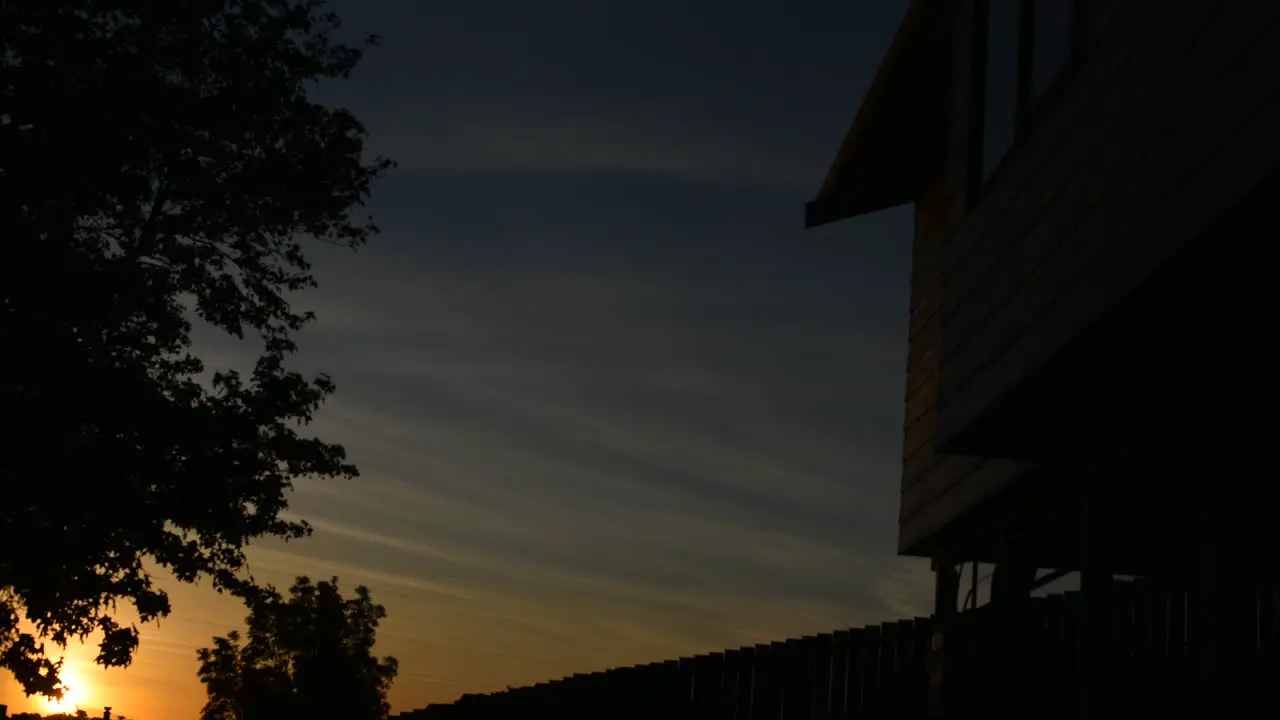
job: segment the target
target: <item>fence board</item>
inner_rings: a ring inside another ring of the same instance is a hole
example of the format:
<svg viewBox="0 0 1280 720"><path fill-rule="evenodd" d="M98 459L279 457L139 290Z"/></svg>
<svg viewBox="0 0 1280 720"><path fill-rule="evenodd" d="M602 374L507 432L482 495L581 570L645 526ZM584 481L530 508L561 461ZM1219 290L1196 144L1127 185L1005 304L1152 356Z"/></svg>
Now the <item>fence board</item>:
<svg viewBox="0 0 1280 720"><path fill-rule="evenodd" d="M540 718L649 720L653 718L685 718L689 720L851 720L858 718L921 720L928 716L929 667L935 626L930 618L917 618L631 667L583 674L486 695L466 695L453 704L433 705L396 717L420 720L514 720ZM1193 718L1198 711L1196 694L1198 641L1194 600L1184 588L1144 580L1117 585L1108 609L1117 684L1125 693L1112 705L1118 716ZM1078 685L1075 657L1080 619L1079 594L1075 591L1033 599L1024 628L1026 640L1016 661L1024 665L1033 716L1053 719L1074 717L1073 691ZM972 717L990 713L994 678L987 670L992 620L990 605L958 614L944 642L949 658L943 670L951 674L948 716ZM1253 637L1237 638L1244 654L1239 685L1262 715L1274 715L1273 702L1265 693L1280 666L1280 592L1271 587L1253 595L1256 616L1247 626Z"/></svg>

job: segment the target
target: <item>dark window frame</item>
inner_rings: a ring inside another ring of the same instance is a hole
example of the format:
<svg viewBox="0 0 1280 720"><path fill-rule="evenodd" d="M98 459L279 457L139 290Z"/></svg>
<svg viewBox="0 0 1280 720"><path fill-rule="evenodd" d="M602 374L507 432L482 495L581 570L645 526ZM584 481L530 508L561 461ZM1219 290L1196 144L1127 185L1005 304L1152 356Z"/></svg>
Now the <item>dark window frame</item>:
<svg viewBox="0 0 1280 720"><path fill-rule="evenodd" d="M970 30L972 43L968 121L969 125L967 193L971 207L982 199L985 189L1000 177L1024 140L1041 122L1045 114L1057 105L1065 87L1076 73L1083 53L1089 0L1071 0L1071 35L1067 57L1055 75L1038 97L1032 97L1033 44L1035 39L1033 11L1034 0L974 0L973 24ZM1015 98L1015 120L1014 137L1007 151L988 173L984 163L984 148L989 11L992 2L1019 2L1017 54L1018 62Z"/></svg>

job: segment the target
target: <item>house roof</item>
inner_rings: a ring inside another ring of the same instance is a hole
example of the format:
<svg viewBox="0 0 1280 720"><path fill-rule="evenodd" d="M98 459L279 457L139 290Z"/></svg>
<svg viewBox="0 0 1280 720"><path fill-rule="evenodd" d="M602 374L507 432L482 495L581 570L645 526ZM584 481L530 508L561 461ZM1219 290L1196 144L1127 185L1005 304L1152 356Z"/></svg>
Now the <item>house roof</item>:
<svg viewBox="0 0 1280 720"><path fill-rule="evenodd" d="M947 145L951 49L956 5L955 0L913 0L886 54L816 198L806 205L805 227L813 227L914 201L931 173L941 165Z"/></svg>

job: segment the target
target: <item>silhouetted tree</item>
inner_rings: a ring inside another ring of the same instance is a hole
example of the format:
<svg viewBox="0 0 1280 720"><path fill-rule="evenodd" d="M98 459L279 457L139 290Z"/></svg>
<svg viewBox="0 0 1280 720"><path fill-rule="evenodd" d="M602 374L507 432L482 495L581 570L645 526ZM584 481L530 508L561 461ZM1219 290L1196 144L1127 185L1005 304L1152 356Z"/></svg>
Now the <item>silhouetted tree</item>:
<svg viewBox="0 0 1280 720"><path fill-rule="evenodd" d="M310 239L355 248L377 232L371 219L355 214L389 161L364 157L364 127L350 112L320 105L307 95L316 82L347 77L367 45L340 40L337 19L319 0L5 0L0 6L0 310L0 404L6 416L0 472L0 666L11 670L27 692L59 696L58 668L43 646L101 631L100 665L128 665L139 634L114 620L116 600L131 602L143 623L168 614L171 605L146 568L164 567L185 583L208 577L217 589L252 596L242 548L254 537L303 537L308 526L280 518L293 478L356 476L341 447L297 433L333 388L327 375L309 379L286 368L295 333L313 317L290 306L288 293L315 285L303 245ZM191 314L237 338L260 341L261 353L251 373L221 372L208 377L190 342ZM20 633L24 616L36 631Z"/></svg>
<svg viewBox="0 0 1280 720"><path fill-rule="evenodd" d="M198 650L200 679L209 697L202 711L201 720L286 720L331 717L346 720L372 720L386 718L389 708L385 698L399 667L392 657L379 659L372 653L377 628L386 610L373 602L366 586L358 587L354 598L344 599L339 591L337 578L317 584L302 576L291 588L288 599L272 594L252 602L244 640L237 631L214 639L212 647Z"/></svg>

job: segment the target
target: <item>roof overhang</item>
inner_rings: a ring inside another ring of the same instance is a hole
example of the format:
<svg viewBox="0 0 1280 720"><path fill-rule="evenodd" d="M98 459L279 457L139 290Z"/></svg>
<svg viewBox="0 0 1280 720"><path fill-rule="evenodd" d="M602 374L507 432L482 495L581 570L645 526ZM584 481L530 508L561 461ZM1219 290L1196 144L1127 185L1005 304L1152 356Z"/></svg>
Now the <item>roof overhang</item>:
<svg viewBox="0 0 1280 720"><path fill-rule="evenodd" d="M886 54L816 198L806 205L805 227L813 227L915 201L926 181L943 163L946 152L950 103L950 73L955 11L958 3L953 0L913 0L887 54Z"/></svg>

